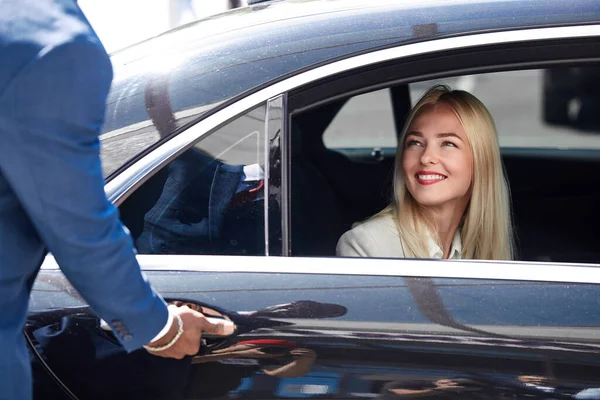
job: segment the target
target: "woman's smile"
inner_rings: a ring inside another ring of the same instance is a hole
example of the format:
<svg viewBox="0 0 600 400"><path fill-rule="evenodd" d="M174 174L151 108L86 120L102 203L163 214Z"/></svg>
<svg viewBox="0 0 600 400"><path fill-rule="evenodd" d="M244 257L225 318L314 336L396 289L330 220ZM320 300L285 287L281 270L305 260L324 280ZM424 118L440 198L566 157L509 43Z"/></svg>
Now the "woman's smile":
<svg viewBox="0 0 600 400"><path fill-rule="evenodd" d="M418 183L422 185L431 185L440 182L448 178L447 176L435 172L427 171L419 171L415 174L415 178Z"/></svg>

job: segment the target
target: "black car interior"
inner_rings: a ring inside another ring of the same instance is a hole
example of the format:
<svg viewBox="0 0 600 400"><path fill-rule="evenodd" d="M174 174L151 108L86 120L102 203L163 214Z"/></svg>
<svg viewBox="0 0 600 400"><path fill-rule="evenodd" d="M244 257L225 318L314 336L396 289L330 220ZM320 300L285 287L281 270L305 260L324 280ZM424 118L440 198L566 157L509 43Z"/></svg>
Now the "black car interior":
<svg viewBox="0 0 600 400"><path fill-rule="evenodd" d="M291 232L292 254L298 256L333 256L338 238L355 223L363 220L383 209L390 202L394 157L394 150L376 158L371 148L334 151L326 148L323 142L323 132L349 98L342 98L325 105L294 114L291 119L292 148L291 153ZM600 150L553 149L549 142L549 149L502 148L502 156L511 191L518 260L577 262L598 262L600 258L597 229L600 219L595 209L600 202ZM390 87L397 136L412 105L407 83Z"/></svg>
<svg viewBox="0 0 600 400"><path fill-rule="evenodd" d="M354 160L339 152L326 148L323 141L323 135L327 127L348 99L339 100L297 116L292 119L291 180L291 218L292 254L297 256L334 255L337 241L342 234L351 228L353 223L364 220L381 210L388 204L391 192L393 166L394 158L370 161ZM406 115L410 109L410 101L407 85L395 88L407 97L408 102L396 102L403 108L394 112L399 115Z"/></svg>

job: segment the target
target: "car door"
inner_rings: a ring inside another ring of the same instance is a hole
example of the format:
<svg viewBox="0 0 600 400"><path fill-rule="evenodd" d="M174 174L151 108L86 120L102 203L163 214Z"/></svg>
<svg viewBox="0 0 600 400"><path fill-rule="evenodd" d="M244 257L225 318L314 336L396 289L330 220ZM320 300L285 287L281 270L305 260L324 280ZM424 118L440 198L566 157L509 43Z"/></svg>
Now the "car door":
<svg viewBox="0 0 600 400"><path fill-rule="evenodd" d="M28 323L28 337L39 356L33 367L37 394L59 393L57 383L48 380L43 369L48 368L75 398L207 399L212 398L392 398L419 394L431 398L564 398L600 387L600 270L596 268L536 264L504 265L499 270L488 263L378 260L183 256L166 260L164 256L140 256L140 260L155 288L170 302L182 302L212 317L231 319L237 326L231 337L205 337L199 354L178 361L148 355L143 349L126 355L111 332L107 331L58 271L44 268L34 290L32 310Z"/></svg>

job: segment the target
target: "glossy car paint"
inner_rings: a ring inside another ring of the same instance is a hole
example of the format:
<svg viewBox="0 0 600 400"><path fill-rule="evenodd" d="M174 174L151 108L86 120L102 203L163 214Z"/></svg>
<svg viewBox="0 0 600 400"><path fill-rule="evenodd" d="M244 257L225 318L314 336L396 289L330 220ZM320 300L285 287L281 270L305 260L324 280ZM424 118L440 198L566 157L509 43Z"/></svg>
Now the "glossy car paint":
<svg viewBox="0 0 600 400"><path fill-rule="evenodd" d="M158 363L141 350L126 357L122 351L86 353L103 334L95 323L89 324L76 320L89 311L84 308L72 308L68 319L63 311L71 307L85 307L57 270L44 270L36 286L32 299L32 321L42 321L47 330L50 325L54 338L62 336L61 353L52 353L52 347L37 346L55 373L80 398L126 397L134 387L140 393L151 389L154 395L146 398L312 398L364 398L394 396L389 387L396 388L433 385L443 379L455 380L468 387L436 389L438 395L464 398L549 397L540 387L554 387L558 397L600 387L600 314L598 285L553 282L317 274L278 274L175 271L148 271L149 278L164 297L210 306L230 317L237 325L236 335L225 339L207 339L205 350L193 359ZM151 379L168 368L180 372L169 380L169 389ZM537 385L525 385L527 379L544 382Z"/></svg>

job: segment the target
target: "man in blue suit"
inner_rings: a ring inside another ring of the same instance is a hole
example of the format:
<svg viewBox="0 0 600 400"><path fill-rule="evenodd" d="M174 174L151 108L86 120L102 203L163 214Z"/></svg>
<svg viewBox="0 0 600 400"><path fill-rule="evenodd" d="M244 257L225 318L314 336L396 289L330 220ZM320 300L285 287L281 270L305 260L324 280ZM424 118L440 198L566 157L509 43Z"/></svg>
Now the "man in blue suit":
<svg viewBox="0 0 600 400"><path fill-rule="evenodd" d="M100 163L98 134L104 119L106 97L112 80L112 68L106 52L74 0L0 0L0 398L25 400L31 397L31 375L28 355L23 333L31 287L47 251L52 253L66 276L90 305L111 327L128 352L148 344L148 349L156 355L179 358L198 351L202 331L217 333L222 327L210 323L200 314L186 307L169 308L144 278L137 263L131 239L119 220L117 210L105 197Z"/></svg>

